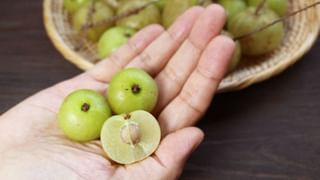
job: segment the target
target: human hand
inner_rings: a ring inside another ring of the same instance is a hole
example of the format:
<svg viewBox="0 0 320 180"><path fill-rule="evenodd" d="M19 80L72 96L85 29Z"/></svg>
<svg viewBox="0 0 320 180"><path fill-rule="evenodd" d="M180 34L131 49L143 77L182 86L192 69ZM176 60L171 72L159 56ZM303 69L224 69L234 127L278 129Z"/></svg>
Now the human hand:
<svg viewBox="0 0 320 180"><path fill-rule="evenodd" d="M30 179L34 180L41 179L131 179L176 179L182 171L184 163L191 152L199 145L203 138L203 132L197 128L192 127L205 112L209 105L217 87L224 74L235 45L230 38L219 35L225 21L224 9L217 5L211 5L205 9L201 7L193 7L183 15L166 31L158 25L152 25L139 32L125 45L118 50L109 58L101 62L90 70L76 77L53 86L38 93L22 102L4 114L0 118L0 179ZM115 164L108 160L104 154L99 141L94 141L86 143L79 143L68 140L59 129L57 119L57 113L64 98L71 92L77 89L93 89L104 94L107 89L106 85L117 71L129 67L138 67L143 69L153 76L158 84L160 95L159 101L155 111L161 127L163 138L156 152L150 157L136 164L124 166Z"/></svg>

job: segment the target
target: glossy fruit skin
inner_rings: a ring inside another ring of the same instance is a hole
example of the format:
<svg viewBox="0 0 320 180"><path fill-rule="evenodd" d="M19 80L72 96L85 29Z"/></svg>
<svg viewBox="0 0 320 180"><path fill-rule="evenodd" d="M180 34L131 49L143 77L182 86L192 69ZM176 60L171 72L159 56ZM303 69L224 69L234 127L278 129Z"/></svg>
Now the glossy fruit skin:
<svg viewBox="0 0 320 180"><path fill-rule="evenodd" d="M72 140L81 142L85 142L99 138L101 129L105 121L112 115L111 110L108 105L106 99L100 94L92 90L82 89L73 92L65 98L64 102L61 106L58 114L59 126L67 137ZM88 110L83 110L84 104L90 105L89 106Z"/></svg>
<svg viewBox="0 0 320 180"><path fill-rule="evenodd" d="M243 0L219 0L218 3L222 5L225 9L228 19L228 21L229 21L237 14L246 9L247 5L246 4Z"/></svg>
<svg viewBox="0 0 320 180"><path fill-rule="evenodd" d="M266 2L268 7L277 13L280 17L284 16L287 12L288 11L288 7L289 3L288 0L267 0ZM262 0L246 0L248 1L248 5L251 6L256 6L260 4Z"/></svg>
<svg viewBox="0 0 320 180"><path fill-rule="evenodd" d="M151 24L158 24L161 22L161 18L160 9L154 4L150 5L143 10L137 14L129 16L130 17L123 18L118 21L117 22L117 26L122 26L129 27L133 29L139 30ZM142 7L147 4L150 0L129 0L131 1L126 1L122 3L120 3L120 5L117 11L117 15L122 14L130 11L131 10Z"/></svg>
<svg viewBox="0 0 320 180"><path fill-rule="evenodd" d="M64 0L64 8L67 12L72 14L82 7L84 5L90 1L91 0Z"/></svg>
<svg viewBox="0 0 320 180"><path fill-rule="evenodd" d="M96 1L95 6L94 4L95 10L91 18L92 18L92 22L99 22L103 20L111 18L114 14L114 13L113 9L104 3L100 1ZM91 4L92 3L87 3L87 4L79 9L74 15L72 19L72 24L77 33L80 33L81 28L86 24L88 11L90 10ZM85 33L87 39L93 42L97 42L102 34L110 27L114 24L110 24L108 25L103 25L95 27L89 29L86 34Z"/></svg>
<svg viewBox="0 0 320 180"><path fill-rule="evenodd" d="M138 162L150 156L157 148L160 142L161 136L161 132L159 124L157 120L149 113L145 111L138 110L127 114L112 116L105 122L101 131L101 143L107 157L117 163L122 164L130 164ZM123 125L134 124L138 126L140 130L139 135L140 136L139 141L135 144L129 144L124 142L121 138L121 130L123 127ZM130 117L127 119L123 118L126 116Z"/></svg>
<svg viewBox="0 0 320 180"><path fill-rule="evenodd" d="M136 110L144 110L150 112L153 110L157 102L158 96L158 88L156 83L151 76L144 71L140 69L134 68L128 68L117 73L112 79L109 85L107 92L107 96L108 102L113 112L117 114L129 113ZM140 90L138 93L134 93L133 88L135 85L139 86Z"/></svg>
<svg viewBox="0 0 320 180"><path fill-rule="evenodd" d="M101 37L98 43L98 51L100 58L105 58L107 57L113 52L120 47L126 43L127 43L128 39L132 37L136 32L135 30L127 27L117 27L117 26L107 30Z"/></svg>
<svg viewBox="0 0 320 180"><path fill-rule="evenodd" d="M166 28L168 28L176 19L178 17L183 14L186 10L193 6L195 6L198 2L198 0L170 0L165 3L165 4L162 15L162 25Z"/></svg>
<svg viewBox="0 0 320 180"><path fill-rule="evenodd" d="M279 47L284 37L284 26L282 22L280 22L262 31L249 36L240 40L240 42L243 54L247 56L260 56L270 52L274 50ZM267 8L263 8L258 15L255 14L256 8L254 7L249 7L247 10L243 11L236 16L232 20L228 25L228 29L230 33L231 33L236 37L252 32L260 28L265 26L279 17L276 13L271 10Z"/></svg>
<svg viewBox="0 0 320 180"><path fill-rule="evenodd" d="M241 58L241 46L239 42L240 41L235 41L235 49L232 59L230 61L229 66L227 72L229 73L236 69L236 68L240 62ZM227 36L231 38L233 38L233 35L230 33L226 31L222 31L222 34Z"/></svg>

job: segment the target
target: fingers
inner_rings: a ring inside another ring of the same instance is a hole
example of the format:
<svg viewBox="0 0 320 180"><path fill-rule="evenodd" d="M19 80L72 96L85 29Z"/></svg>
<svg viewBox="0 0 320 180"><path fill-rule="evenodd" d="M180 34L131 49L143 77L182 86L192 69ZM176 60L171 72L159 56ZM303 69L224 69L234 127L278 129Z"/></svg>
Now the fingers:
<svg viewBox="0 0 320 180"><path fill-rule="evenodd" d="M190 127L178 131L169 135L164 138L155 154L159 161L166 169L162 176L166 176L162 179L177 179L181 173L184 166L185 162L189 156L199 145L202 141L204 137L203 133L199 128Z"/></svg>
<svg viewBox="0 0 320 180"><path fill-rule="evenodd" d="M218 36L211 41L201 56L199 63L183 87L179 94L162 112L159 117L160 124L163 135L191 125L195 124L197 121L204 113L208 107L219 84L224 75L234 50L234 42L229 38L225 36Z"/></svg>
<svg viewBox="0 0 320 180"><path fill-rule="evenodd" d="M100 82L105 82L103 83L109 82L114 74L118 71L124 67L135 57L139 54L152 42L164 31L163 27L156 25L150 25L140 31L123 46L111 55L108 59L104 60L99 63L92 69L86 73L96 80Z"/></svg>
<svg viewBox="0 0 320 180"><path fill-rule="evenodd" d="M86 88L95 90L101 92L103 95L106 88L106 83L110 81L113 75L122 68L127 65L128 62L138 54L164 31L162 27L158 25L152 25L145 28L139 32L132 38L128 42L128 43L120 48L107 59L102 61L90 70L73 78L60 83L51 88L56 92L63 97L67 96L71 92L77 89L81 89Z"/></svg>
<svg viewBox="0 0 320 180"><path fill-rule="evenodd" d="M181 44L189 34L195 21L204 9L199 7L194 7L189 10L177 20L167 32L164 32L163 26L155 25L149 26L140 31L132 38L128 42L128 43L120 48L107 59L100 62L94 67L83 74L54 86L53 90L63 97L69 94L70 92L80 88L88 88L96 90L102 93L105 91L106 87L105 83L108 83L116 72L125 67L137 67L142 68L148 71L147 65L143 63L147 56L156 58L151 59L154 63L150 67L156 71L160 71L170 58L172 54ZM139 58L134 58L140 54L141 54ZM145 54L141 52L145 50ZM130 62L134 59L132 63Z"/></svg>
<svg viewBox="0 0 320 180"><path fill-rule="evenodd" d="M198 7L193 7L185 12L182 16L180 16L177 20L167 31L163 32L159 38L158 38L152 43L138 56L131 62L129 63L128 67L137 67L142 68L150 74L154 76L166 65L168 61L171 57L181 45L182 43L188 36L195 22L199 16L204 10L204 8Z"/></svg>
<svg viewBox="0 0 320 180"><path fill-rule="evenodd" d="M125 67L136 67L144 69L152 75L157 74L167 62L172 55L185 39L189 34L194 23L198 16L204 9L199 7L194 7L189 10L176 21L169 30L164 32L163 28L158 25L153 25L146 28L136 34L129 42L114 53L107 59L101 62L92 69L88 71L87 75L88 74L98 81L103 82L109 82L114 74L121 69Z"/></svg>
<svg viewBox="0 0 320 180"><path fill-rule="evenodd" d="M211 5L203 12L197 20L188 38L182 45L177 52L171 59L163 70L159 74L156 78L156 80L159 86L160 98L158 103L156 112L160 112L180 91L183 85L190 75L196 66L199 58L202 52L212 38L218 35L223 27L225 22L225 15L224 11L222 7L217 5Z"/></svg>

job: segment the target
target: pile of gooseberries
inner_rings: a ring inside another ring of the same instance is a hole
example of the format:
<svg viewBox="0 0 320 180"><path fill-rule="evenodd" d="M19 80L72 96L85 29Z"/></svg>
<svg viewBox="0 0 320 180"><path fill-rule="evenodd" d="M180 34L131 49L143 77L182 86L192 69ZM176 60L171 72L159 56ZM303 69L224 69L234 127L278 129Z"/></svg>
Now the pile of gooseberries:
<svg viewBox="0 0 320 180"><path fill-rule="evenodd" d="M175 21L175 19L189 8L196 5L207 6L213 3L217 3L221 5L225 8L227 15L227 22L223 34L235 38L245 34L249 34L238 41L229 71L235 70L242 56L249 56L253 57L262 56L271 52L278 48L281 44L285 33L283 22L277 23L261 31L251 34L250 33L273 22L281 17L285 16L288 10L288 0L218 0L214 1L210 0L64 0L64 10L68 15L73 29L76 35L93 43L97 43L97 51L100 59L107 58L113 52L127 42L136 32L150 24L160 24L167 28Z"/></svg>

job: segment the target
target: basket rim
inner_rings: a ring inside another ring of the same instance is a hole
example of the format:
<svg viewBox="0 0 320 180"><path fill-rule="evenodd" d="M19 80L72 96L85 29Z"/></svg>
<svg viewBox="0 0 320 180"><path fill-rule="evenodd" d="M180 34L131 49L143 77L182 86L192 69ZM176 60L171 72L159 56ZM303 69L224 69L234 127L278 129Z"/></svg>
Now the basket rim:
<svg viewBox="0 0 320 180"><path fill-rule="evenodd" d="M224 92L235 91L243 89L248 87L254 84L267 80L279 74L289 67L291 66L301 59L302 56L312 48L313 44L317 41L320 31L320 6L315 7L316 19L318 19L317 29L316 29L315 33L309 34L308 39L300 49L289 59L284 60L280 62L275 65L254 74L251 74L241 79L239 79L237 83L230 84L224 87L219 86L218 92ZM52 18L51 11L51 2L55 0L43 0L43 16L44 24L47 34L55 47L61 53L64 58L75 65L79 68L83 70L87 70L93 67L95 65L88 61L68 46L66 44L61 37L58 32Z"/></svg>
<svg viewBox="0 0 320 180"><path fill-rule="evenodd" d="M320 32L320 23L319 23L317 31L317 33L314 33L313 36L310 36L311 40L304 44L303 48L300 48L298 52L295 55L295 56L289 59L281 61L281 62L262 71L255 74L251 74L248 76L242 79L239 82L223 88L218 89L219 92L225 92L241 90L248 87L252 85L269 79L279 74L284 71L288 68L293 65L300 60L305 54L305 53L309 51L317 40L319 36ZM319 20L320 22L320 17Z"/></svg>
<svg viewBox="0 0 320 180"><path fill-rule="evenodd" d="M71 62L78 67L83 70L86 70L91 68L95 65L87 61L68 46L65 43L59 34L51 17L50 5L52 1L50 0L44 0L43 3L43 10L44 8L43 14L43 18L46 31L50 39L59 52L63 55L65 59ZM50 28L53 27L55 28Z"/></svg>

